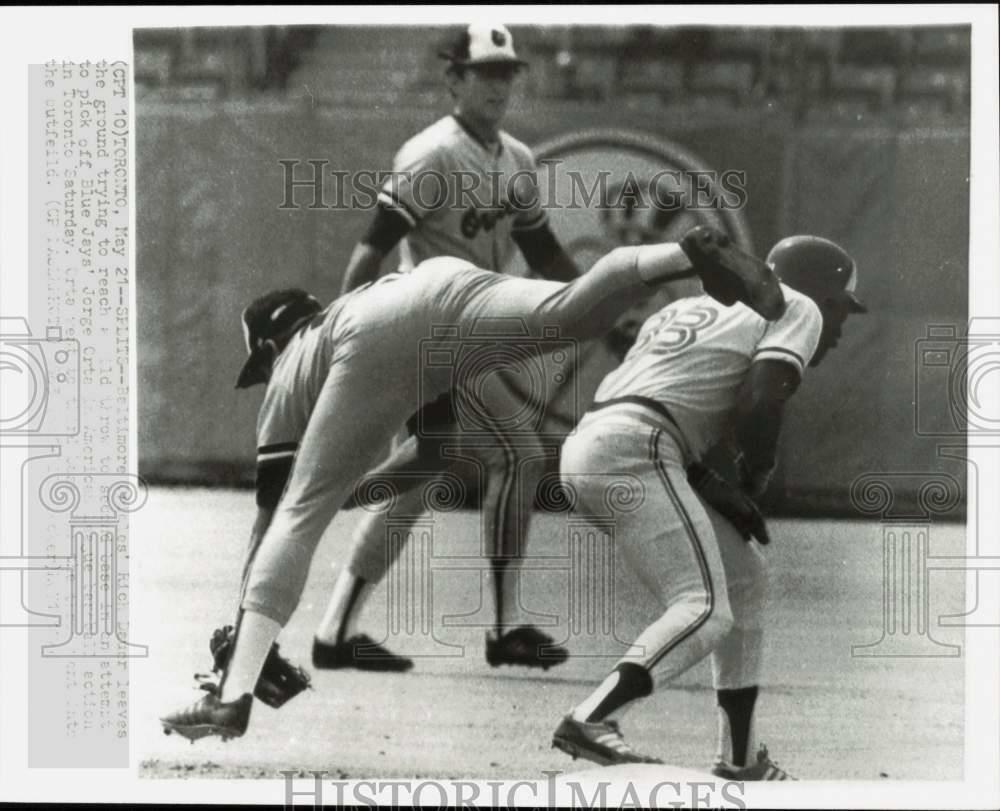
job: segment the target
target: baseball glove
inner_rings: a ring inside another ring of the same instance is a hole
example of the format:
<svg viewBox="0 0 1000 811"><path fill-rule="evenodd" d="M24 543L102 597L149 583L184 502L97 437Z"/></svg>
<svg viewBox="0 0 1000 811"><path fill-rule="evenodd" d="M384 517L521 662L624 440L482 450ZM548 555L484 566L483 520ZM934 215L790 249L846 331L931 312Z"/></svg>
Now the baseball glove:
<svg viewBox="0 0 1000 811"><path fill-rule="evenodd" d="M688 467L688 481L704 501L710 505L731 523L747 542L753 537L763 545L769 544L770 540L764 518L756 504L743 490L731 484L713 470L697 461Z"/></svg>
<svg viewBox="0 0 1000 811"><path fill-rule="evenodd" d="M254 691L254 695L263 702L274 708L278 708L307 688L311 688L311 678L304 669L293 664L279 654L279 646L274 642L269 653ZM214 631L209 643L214 662L213 671L221 676L227 665L232 651L235 634L233 626L225 626Z"/></svg>
<svg viewBox="0 0 1000 811"><path fill-rule="evenodd" d="M736 246L727 234L707 226L697 226L686 233L678 244L689 259L707 294L727 306L742 302L756 311L767 320L777 320L785 310L785 300L777 278L766 262Z"/></svg>

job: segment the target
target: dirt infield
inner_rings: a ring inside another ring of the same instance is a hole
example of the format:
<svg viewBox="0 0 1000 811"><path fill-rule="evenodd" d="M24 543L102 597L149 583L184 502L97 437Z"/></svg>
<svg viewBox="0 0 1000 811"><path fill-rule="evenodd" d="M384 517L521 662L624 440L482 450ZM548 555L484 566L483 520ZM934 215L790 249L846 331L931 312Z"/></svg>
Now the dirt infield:
<svg viewBox="0 0 1000 811"><path fill-rule="evenodd" d="M492 617L481 583L475 514L449 513L428 524L430 577L417 578L419 567L402 566L393 587L428 596L424 612L402 617L401 634L395 634L387 585L379 589L363 615L366 631L419 658L413 672L402 675L313 672L314 688L278 712L258 703L248 735L227 745L211 738L192 745L160 731L156 716L194 698L192 672L209 669L208 636L214 627L232 620L243 552L255 510L249 492L156 488L134 520L132 641L150 645L150 657L134 662L132 734L145 777L276 777L281 770L324 770L331 777L543 779L544 770L580 771L591 767L550 748L550 735L562 714L598 681L633 634L654 615L654 606L630 572L615 570L609 611L593 606L581 616L569 614L568 595L575 581L564 516L541 516L535 523L523 580L524 606L551 621L550 634L568 643L575 657L547 674L488 667L482 653L484 627ZM886 653L894 643L896 657L852 655L852 647L874 643L883 637L883 529L878 523L774 521L770 551L773 591L765 658L765 683L757 717L758 733L780 765L802 779L958 779L962 777L964 659L941 646L963 644L963 629L939 626L938 617L961 611L965 583L961 571L929 573L929 637L908 616L897 616L896 632L867 652ZM708 665L705 661L668 689L663 689L626 716L622 725L631 743L681 768L706 769L714 755L715 712ZM344 553L356 513L339 515L318 553L301 607L281 637L282 652L307 667L312 633L326 603L331 561ZM935 524L930 535L930 555L963 554L964 527Z"/></svg>

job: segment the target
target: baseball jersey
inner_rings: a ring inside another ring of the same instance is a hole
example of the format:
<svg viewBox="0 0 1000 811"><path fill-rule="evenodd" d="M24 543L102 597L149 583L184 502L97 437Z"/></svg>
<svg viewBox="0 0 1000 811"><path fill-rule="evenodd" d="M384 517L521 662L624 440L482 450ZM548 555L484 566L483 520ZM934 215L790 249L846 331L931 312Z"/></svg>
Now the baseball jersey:
<svg viewBox="0 0 1000 811"><path fill-rule="evenodd" d="M339 298L313 318L312 322L295 334L276 360L258 413L257 430L257 485L259 505L273 507L280 496L293 460L332 361L336 344L334 336L335 323L351 294Z"/></svg>
<svg viewBox="0 0 1000 811"><path fill-rule="evenodd" d="M276 506L309 421L339 350L348 354L364 354L374 370L378 369L377 360L371 359L372 349L363 352L349 343L363 333L371 340L386 345L400 344L417 349L433 323L456 324L464 312L468 321L475 324L480 314L475 302L488 301L483 316L490 316L490 300L516 312L530 313L536 301L540 303L563 285L536 281L507 295L514 279L474 267L470 262L452 257L438 257L423 263L413 274L392 273L340 297L293 335L274 363L258 415L257 428L257 491L259 506ZM369 375L371 388L366 398L392 397L400 394L378 374ZM410 362L415 371L418 367L416 354ZM374 288L374 295L365 295Z"/></svg>
<svg viewBox="0 0 1000 811"><path fill-rule="evenodd" d="M408 271L424 260L436 256L453 256L465 259L479 267L500 270L507 262L513 249L512 235L516 231L538 228L546 222L547 216L537 194L523 194L526 184L537 184L534 156L526 145L501 130L498 144L489 145L481 141L454 116L448 115L417 134L403 145L395 157L392 174L382 187L378 199L381 204L401 214L412 227L400 245L400 271Z"/></svg>
<svg viewBox="0 0 1000 811"><path fill-rule="evenodd" d="M620 367L604 378L595 397L595 403L628 396L647 397L664 405L680 429L692 453L697 457L726 434L736 397L751 363L761 359L778 360L792 364L801 374L817 348L823 320L818 307L809 297L782 285L787 307L783 317L770 323L742 304L727 308L706 295L679 299L646 320L634 345Z"/></svg>

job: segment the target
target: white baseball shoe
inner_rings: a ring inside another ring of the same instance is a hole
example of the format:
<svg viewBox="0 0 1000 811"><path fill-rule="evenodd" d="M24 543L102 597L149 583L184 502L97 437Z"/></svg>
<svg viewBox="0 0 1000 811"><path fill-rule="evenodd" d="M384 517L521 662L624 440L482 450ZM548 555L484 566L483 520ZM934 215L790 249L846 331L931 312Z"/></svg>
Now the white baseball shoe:
<svg viewBox="0 0 1000 811"><path fill-rule="evenodd" d="M717 760L710 771L714 776L734 781L797 780L771 761L766 747L762 744L757 754L755 763L744 767L739 767L722 760Z"/></svg>

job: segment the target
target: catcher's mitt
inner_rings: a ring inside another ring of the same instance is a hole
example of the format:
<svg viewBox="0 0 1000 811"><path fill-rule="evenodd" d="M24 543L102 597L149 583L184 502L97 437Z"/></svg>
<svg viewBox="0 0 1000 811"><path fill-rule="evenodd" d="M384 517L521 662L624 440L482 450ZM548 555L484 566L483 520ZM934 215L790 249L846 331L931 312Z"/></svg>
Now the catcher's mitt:
<svg viewBox="0 0 1000 811"><path fill-rule="evenodd" d="M294 665L279 654L279 646L274 642L269 653L254 691L256 697L270 706L278 708L307 688L311 688L311 678L303 668ZM209 643L214 662L213 671L221 676L231 656L235 634L233 626L225 626L214 631Z"/></svg>
<svg viewBox="0 0 1000 811"><path fill-rule="evenodd" d="M727 519L746 540L754 538L763 545L769 544L770 540L764 518L756 504L743 490L731 484L713 470L702 464L696 462L688 467L688 480L692 487L697 491L701 498Z"/></svg>

